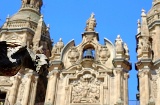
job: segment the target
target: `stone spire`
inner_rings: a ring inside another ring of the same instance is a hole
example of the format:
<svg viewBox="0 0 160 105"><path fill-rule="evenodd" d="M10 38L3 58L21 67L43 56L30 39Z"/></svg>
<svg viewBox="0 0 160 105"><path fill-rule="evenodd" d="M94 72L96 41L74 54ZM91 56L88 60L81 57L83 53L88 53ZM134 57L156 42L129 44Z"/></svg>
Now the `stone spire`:
<svg viewBox="0 0 160 105"><path fill-rule="evenodd" d="M93 12L88 20L87 19L85 31L95 31L95 28L97 24L96 21L95 17L94 19L95 14Z"/></svg>
<svg viewBox="0 0 160 105"><path fill-rule="evenodd" d="M147 23L147 17L144 9L142 9L141 18L141 22L142 20L141 25L141 35L144 36L149 36L149 31Z"/></svg>
<svg viewBox="0 0 160 105"><path fill-rule="evenodd" d="M22 0L22 8L29 8L38 9L36 10L40 11L43 4L43 1L41 0Z"/></svg>
<svg viewBox="0 0 160 105"><path fill-rule="evenodd" d="M41 15L41 16L38 23L37 28L35 32L35 34L33 38L33 42L32 40L33 44L33 49L35 52L39 49L36 49L40 46L41 34L42 36L43 22L44 22L43 19L43 15Z"/></svg>

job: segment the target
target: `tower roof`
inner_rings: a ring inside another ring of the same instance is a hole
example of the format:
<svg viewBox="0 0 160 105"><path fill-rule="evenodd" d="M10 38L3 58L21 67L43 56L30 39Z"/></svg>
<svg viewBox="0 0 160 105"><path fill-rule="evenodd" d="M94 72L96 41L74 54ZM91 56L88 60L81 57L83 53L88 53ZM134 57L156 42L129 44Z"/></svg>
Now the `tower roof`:
<svg viewBox="0 0 160 105"><path fill-rule="evenodd" d="M20 10L15 14L9 18L7 18L6 22L2 28L2 29L5 28L20 28L25 27L27 26L28 28L28 24L30 24L33 26L29 28L33 28L31 29L35 30L41 15L41 12L40 11L43 3L42 0L22 0L22 4ZM42 25L46 26L45 24Z"/></svg>

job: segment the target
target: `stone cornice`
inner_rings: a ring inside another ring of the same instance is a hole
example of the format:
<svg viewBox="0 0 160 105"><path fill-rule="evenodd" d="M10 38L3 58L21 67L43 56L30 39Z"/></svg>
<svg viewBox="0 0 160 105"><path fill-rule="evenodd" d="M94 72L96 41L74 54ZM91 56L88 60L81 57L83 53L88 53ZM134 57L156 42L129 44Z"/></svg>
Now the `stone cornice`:
<svg viewBox="0 0 160 105"><path fill-rule="evenodd" d="M123 68L125 70L131 70L132 69L131 65L132 64L123 58L114 58L112 62L113 62L113 64L116 68L120 66L122 66L119 68Z"/></svg>
<svg viewBox="0 0 160 105"><path fill-rule="evenodd" d="M138 61L135 65L135 69L138 70L142 69L146 66L148 66L150 69L152 67L153 63L151 59L142 59Z"/></svg>

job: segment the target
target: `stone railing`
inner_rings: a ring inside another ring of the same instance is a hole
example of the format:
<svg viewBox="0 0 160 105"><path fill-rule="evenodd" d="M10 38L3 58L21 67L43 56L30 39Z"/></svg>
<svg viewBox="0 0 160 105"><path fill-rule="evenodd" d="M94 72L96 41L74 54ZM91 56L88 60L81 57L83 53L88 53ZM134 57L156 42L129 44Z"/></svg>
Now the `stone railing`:
<svg viewBox="0 0 160 105"><path fill-rule="evenodd" d="M36 30L36 26L33 22L21 21L13 21L15 22L11 21L13 22L8 22L6 27L4 28L31 28L34 32Z"/></svg>

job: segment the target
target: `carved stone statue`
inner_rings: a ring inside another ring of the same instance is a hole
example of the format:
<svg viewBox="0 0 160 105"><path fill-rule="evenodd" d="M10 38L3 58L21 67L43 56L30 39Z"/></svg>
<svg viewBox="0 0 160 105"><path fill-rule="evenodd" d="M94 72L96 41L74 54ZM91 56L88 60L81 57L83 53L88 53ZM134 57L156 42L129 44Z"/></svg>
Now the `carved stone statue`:
<svg viewBox="0 0 160 105"><path fill-rule="evenodd" d="M95 31L95 29L97 22L96 24L96 19L93 17L96 16L92 13L90 18L88 19L86 23L87 25L85 29L85 31Z"/></svg>
<svg viewBox="0 0 160 105"><path fill-rule="evenodd" d="M122 52L124 50L123 47L123 42L120 36L121 35L118 35L115 42L116 50L116 52Z"/></svg>
<svg viewBox="0 0 160 105"><path fill-rule="evenodd" d="M70 61L72 64L76 62L77 61L79 57L79 53L76 47L73 46L73 48L72 46L68 54L68 59L69 57Z"/></svg>
<svg viewBox="0 0 160 105"><path fill-rule="evenodd" d="M124 43L125 55L129 55L129 51L128 47L126 43Z"/></svg>
<svg viewBox="0 0 160 105"><path fill-rule="evenodd" d="M110 53L107 47L106 46L102 46L99 52L99 56L101 61L103 64L107 61L110 56Z"/></svg>

